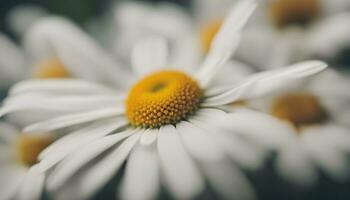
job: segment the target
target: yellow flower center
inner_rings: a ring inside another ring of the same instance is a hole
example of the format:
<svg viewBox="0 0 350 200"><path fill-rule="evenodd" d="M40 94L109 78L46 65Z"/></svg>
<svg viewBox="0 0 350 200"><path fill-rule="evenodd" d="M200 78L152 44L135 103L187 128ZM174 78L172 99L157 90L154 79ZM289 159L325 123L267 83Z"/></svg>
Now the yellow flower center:
<svg viewBox="0 0 350 200"><path fill-rule="evenodd" d="M146 77L133 86L130 91L126 100L126 114L129 121L133 126L152 128L157 128L167 124L175 124L184 119L198 108L202 96L202 92L197 83L197 82L187 75L181 72L175 71L160 71Z"/></svg>
<svg viewBox="0 0 350 200"><path fill-rule="evenodd" d="M271 4L268 11L271 18L274 23L278 28L282 28L286 27L290 25L295 25L304 26L308 25L316 19L320 14L321 10L321 6L319 0L274 0Z"/></svg>
<svg viewBox="0 0 350 200"><path fill-rule="evenodd" d="M221 20L216 20L209 23L201 28L200 33L200 42L201 48L204 53L208 53L209 50L211 45L212 41L219 30L222 24L222 20L220 19Z"/></svg>
<svg viewBox="0 0 350 200"><path fill-rule="evenodd" d="M58 58L52 58L38 64L35 71L33 76L36 78L42 79L55 78L66 78L70 76L68 71L65 68Z"/></svg>
<svg viewBox="0 0 350 200"><path fill-rule="evenodd" d="M295 127L300 128L298 127L321 123L327 120L327 113L321 104L315 96L307 94L293 94L289 95L283 96L277 99L272 106L271 113L275 116L283 120L286 120L293 124Z"/></svg>
<svg viewBox="0 0 350 200"><path fill-rule="evenodd" d="M18 158L19 161L23 164L28 167L32 166L38 162L38 156L41 152L43 150L53 142L53 141L50 137L41 135L22 135L24 136L20 136L16 143L16 147Z"/></svg>

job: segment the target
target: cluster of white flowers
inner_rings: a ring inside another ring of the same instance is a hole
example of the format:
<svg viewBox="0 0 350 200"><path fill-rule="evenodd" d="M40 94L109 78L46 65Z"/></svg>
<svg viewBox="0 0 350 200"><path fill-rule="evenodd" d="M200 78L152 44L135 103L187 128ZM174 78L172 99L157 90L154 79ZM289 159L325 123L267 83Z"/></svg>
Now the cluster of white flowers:
<svg viewBox="0 0 350 200"><path fill-rule="evenodd" d="M230 199L247 200L260 199L256 188L260 184L248 177L248 173L257 173L266 168L289 184L304 188L315 186L323 174L335 182L350 181L350 93L350 77L324 62L316 59L331 60L350 45L350 0L194 0L191 11L169 3L148 4L135 1L124 1L114 4L103 18L93 19L86 27L91 36L66 18L48 13L36 7L19 7L8 17L15 31L23 40L21 45L15 43L4 34L0 33L0 91L4 93L0 109L0 200L37 200L41 199L78 200L92 199L103 189L112 185L114 198L129 200L153 200L165 193L172 199Z"/></svg>

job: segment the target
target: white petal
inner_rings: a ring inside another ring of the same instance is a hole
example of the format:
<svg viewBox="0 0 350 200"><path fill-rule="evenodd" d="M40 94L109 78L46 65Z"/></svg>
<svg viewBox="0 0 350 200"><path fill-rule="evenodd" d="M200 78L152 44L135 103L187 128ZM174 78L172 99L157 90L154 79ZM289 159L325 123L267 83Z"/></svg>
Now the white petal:
<svg viewBox="0 0 350 200"><path fill-rule="evenodd" d="M81 184L80 193L82 198L85 199L96 193L106 182L112 178L114 174L116 174L124 162L127 158L130 152L139 139L141 133L134 133L134 135L130 137L120 145L117 149L113 151L97 164L93 167L87 171L86 175L83 178Z"/></svg>
<svg viewBox="0 0 350 200"><path fill-rule="evenodd" d="M286 88L290 84L297 80L311 75L319 72L323 70L327 67L327 64L319 61L309 61L306 62L295 64L285 68L273 70L256 74L236 85L229 90L221 94L209 98L205 101L204 105L209 106L216 106L231 103L235 101L244 99L255 98L259 96L265 95L274 91Z"/></svg>
<svg viewBox="0 0 350 200"><path fill-rule="evenodd" d="M220 130L219 127L211 126L207 120L200 121L200 118L190 119L190 122L199 127L206 127L203 129L208 130L208 133L212 134L214 139L225 149L226 154L243 167L248 169L255 170L261 167L264 163L264 158L266 158L266 154L267 152L263 150L260 146L254 143L250 143L244 140L233 133L228 132L224 130Z"/></svg>
<svg viewBox="0 0 350 200"><path fill-rule="evenodd" d="M123 114L124 110L121 108L110 107L108 108L96 109L96 110L65 115L45 121L30 125L24 129L24 132L40 132L51 131L70 126L83 123L90 122L95 120L99 120L108 118Z"/></svg>
<svg viewBox="0 0 350 200"><path fill-rule="evenodd" d="M20 187L19 191L16 195L16 199L21 200L36 200L40 199L43 191L44 185L45 175L41 173L37 170L35 166L33 166L33 167L29 169L23 182Z"/></svg>
<svg viewBox="0 0 350 200"><path fill-rule="evenodd" d="M232 133L237 134L243 138L245 138L265 147L274 149L284 145L287 142L294 136L295 132L292 128L276 118L266 114L259 112L251 110L245 109L236 109L233 113L229 114L228 113L228 117L222 117L222 115L213 115L213 111L211 114L207 114L207 118L206 123L211 123L223 128ZM205 115L209 109L205 109L201 115ZM215 111L214 108L210 110Z"/></svg>
<svg viewBox="0 0 350 200"><path fill-rule="evenodd" d="M1 166L0 175L0 199L8 200L13 199L20 185L24 179L26 174L26 170L22 168L18 168L17 166Z"/></svg>
<svg viewBox="0 0 350 200"><path fill-rule="evenodd" d="M101 93L108 94L112 93L112 90L106 87L93 82L90 82L77 79L53 79L51 80L31 80L23 81L17 84L11 88L10 93L12 95L23 93L28 93L35 92L53 94L59 94L63 93L68 94L92 94Z"/></svg>
<svg viewBox="0 0 350 200"><path fill-rule="evenodd" d="M122 121L118 123L113 121L107 122L103 121L103 122L93 124L70 134L70 135L66 136L54 143L42 152L39 157L42 161L38 164L38 168L42 171L46 171L47 170L59 162L63 159L68 155L73 152L80 147L84 146L97 139L104 136L125 125L126 123Z"/></svg>
<svg viewBox="0 0 350 200"><path fill-rule="evenodd" d="M7 18L10 25L11 30L13 30L17 35L17 36L21 38L27 31L37 20L43 17L48 14L43 8L33 4L21 4L10 10L10 11Z"/></svg>
<svg viewBox="0 0 350 200"><path fill-rule="evenodd" d="M297 142L292 142L279 151L277 157L276 164L277 172L285 179L295 184L300 185L304 187L309 187L316 183L318 178L317 169L311 159L308 155L305 149Z"/></svg>
<svg viewBox="0 0 350 200"><path fill-rule="evenodd" d="M149 129L145 131L142 135L140 139L140 143L145 146L148 146L154 143L157 139L159 130L157 129Z"/></svg>
<svg viewBox="0 0 350 200"><path fill-rule="evenodd" d="M334 15L343 11L347 12L346 11L350 8L350 2L346 0L334 0L330 2L331 1L325 0L320 0L320 4L321 4L326 16L334 14L332 15Z"/></svg>
<svg viewBox="0 0 350 200"><path fill-rule="evenodd" d="M216 73L219 67L226 63L233 53L237 48L240 41L241 31L251 15L255 9L257 5L256 0L241 0L235 5L227 18L224 22L220 30L216 35L214 39L209 52L199 72L197 77L200 81L201 85L206 86Z"/></svg>
<svg viewBox="0 0 350 200"><path fill-rule="evenodd" d="M95 107L96 105L100 105L102 104L106 106L106 104L109 105L113 102L118 102L122 103L124 101L124 97L120 95L114 95L110 94L104 95L100 94L94 95L68 95L53 97L52 95L44 94L26 93L28 94L17 95L9 97L4 101L4 104L9 105L19 104L30 100L44 104L53 104L54 102L58 105L62 104L75 107L79 105L84 105L81 107L87 106L91 107Z"/></svg>
<svg viewBox="0 0 350 200"><path fill-rule="evenodd" d="M332 178L338 181L343 181L348 179L350 174L349 169L349 165L346 154L345 154L331 144L330 141L318 137L319 134L323 134L316 130L318 132L308 133L305 137L304 144L306 149L310 155L310 157L317 165L319 167L328 174Z"/></svg>
<svg viewBox="0 0 350 200"><path fill-rule="evenodd" d="M349 13L345 13L337 14L338 15L328 17L323 20L311 29L308 35L307 42L305 46L310 53L310 54L318 56L322 56L323 58L332 59L339 53L344 49L348 47L350 40L348 36L350 33L350 27L349 23L350 17Z"/></svg>
<svg viewBox="0 0 350 200"><path fill-rule="evenodd" d="M64 18L58 17L48 17L40 20L34 25L26 36L25 41L31 52L38 58L50 58L57 55L59 59L72 74L77 77L98 82L109 83L114 85L125 86L130 80L129 74L114 60L98 46L98 44L75 25Z"/></svg>
<svg viewBox="0 0 350 200"><path fill-rule="evenodd" d="M0 137L0 144L3 143L10 144L14 142L18 135L19 131L20 130L18 130L10 124L8 123L0 122L0 128L1 132Z"/></svg>
<svg viewBox="0 0 350 200"><path fill-rule="evenodd" d="M6 164L4 163L9 163L13 162L13 157L16 156L12 154L14 154L12 147L11 149L11 143L10 145L8 144L3 144L1 141L0 144L0 167L1 169L1 165Z"/></svg>
<svg viewBox="0 0 350 200"><path fill-rule="evenodd" d="M222 68L218 70L218 74L217 75L213 80L210 86L210 88L217 86L229 85L230 86L243 80L247 77L249 77L254 71L251 67L242 63L235 61L228 61Z"/></svg>
<svg viewBox="0 0 350 200"><path fill-rule="evenodd" d="M208 179L209 184L214 188L223 199L231 199L250 200L255 199L255 193L251 184L242 172L242 171L235 167L231 163L224 161L219 163L204 164L203 166L204 172Z"/></svg>
<svg viewBox="0 0 350 200"><path fill-rule="evenodd" d="M24 78L26 73L25 74L26 68L26 57L24 56L24 52L23 52L11 41L6 36L1 33L0 34L0 53L1 51L0 58L0 83L2 88L5 88L18 81Z"/></svg>
<svg viewBox="0 0 350 200"><path fill-rule="evenodd" d="M219 161L224 158L225 155L221 146L214 140L213 140L211 135L206 132L206 130L202 130L188 122L183 122L177 124L176 129L180 135L185 146L189 153L195 158L201 161L206 162L215 162Z"/></svg>
<svg viewBox="0 0 350 200"><path fill-rule="evenodd" d="M39 110L42 111L55 112L55 114L78 112L97 109L104 107L109 107L116 106L119 102L119 104L123 104L122 98L117 96L108 96L98 95L94 96L90 95L68 96L56 97L48 95L38 95L31 93L33 94L16 95L15 97L11 97L7 98L4 102L4 106L0 110L0 116L11 113L23 111L35 111Z"/></svg>
<svg viewBox="0 0 350 200"><path fill-rule="evenodd" d="M121 191L122 199L129 200L141 200L139 199L147 200L151 200L156 199L160 186L159 181L159 167L158 160L155 148L149 148L142 146L138 146L140 147L134 149L129 158L127 164L123 182L122 184Z"/></svg>
<svg viewBox="0 0 350 200"><path fill-rule="evenodd" d="M49 190L56 190L61 187L80 169L90 161L98 156L114 145L126 138L132 135L135 131L128 130L128 131L123 132L112 135L106 136L96 141L90 143L86 146L79 148L65 159L59 164L57 166L52 172L48 179L47 186Z"/></svg>
<svg viewBox="0 0 350 200"><path fill-rule="evenodd" d="M171 125L160 128L158 140L158 148L160 160L161 167L164 174L164 178L167 186L171 193L178 199L191 199L199 194L204 189L205 185L204 180L196 166L187 153L175 128Z"/></svg>
<svg viewBox="0 0 350 200"><path fill-rule="evenodd" d="M151 37L146 39L145 39L138 43L135 47L132 54L132 64L135 72L140 76L151 73L152 72L157 71L165 67L166 67L168 54L168 47L164 38L156 37Z"/></svg>
<svg viewBox="0 0 350 200"><path fill-rule="evenodd" d="M346 152L350 152L350 135L348 129L337 125L327 125L329 126L324 126L320 128L324 131L322 131L322 136L321 136L323 140L328 141L329 144L333 146L333 148Z"/></svg>

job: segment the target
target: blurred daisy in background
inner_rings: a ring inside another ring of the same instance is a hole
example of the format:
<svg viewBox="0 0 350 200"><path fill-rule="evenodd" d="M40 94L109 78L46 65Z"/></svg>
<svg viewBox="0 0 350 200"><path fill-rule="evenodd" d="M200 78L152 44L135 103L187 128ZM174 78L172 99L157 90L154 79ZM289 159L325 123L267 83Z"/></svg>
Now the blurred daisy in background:
<svg viewBox="0 0 350 200"><path fill-rule="evenodd" d="M237 55L241 60L258 67L273 68L311 58L320 58L328 60L332 60L345 49L349 48L350 42L348 35L350 34L350 26L348 22L350 18L349 7L350 9L350 1L344 0L329 1L327 0L262 0L251 25L246 30L241 44L241 48ZM266 49L271 49L268 51L263 51Z"/></svg>
<svg viewBox="0 0 350 200"><path fill-rule="evenodd" d="M350 151L350 136L349 131L350 125L349 121L350 111L348 108L350 101L347 89L350 85L350 79L332 70L329 69L316 77L306 81L288 84L285 89L265 97L245 103L245 106L254 108L269 113L279 119L284 123L290 126L283 132L288 134L286 134L285 144L281 144L280 149L277 150L276 170L282 177L291 182L303 186L312 186L319 180L320 170L333 180L341 182L349 180L349 162L348 158Z"/></svg>
<svg viewBox="0 0 350 200"><path fill-rule="evenodd" d="M172 63L180 65L187 65L191 66L198 63L200 58L200 54L196 55L197 51L196 46L189 42L189 36L192 36L192 19L188 12L183 7L167 2L155 3L151 3L132 1L123 1L112 4L111 10L101 17L91 21L88 25L88 30L94 34L97 38L101 38L102 42L118 56L126 62L130 61L130 57L133 46L145 38L154 35L158 35L163 37L167 40L173 59ZM102 27L104 31L100 31Z"/></svg>
<svg viewBox="0 0 350 200"><path fill-rule="evenodd" d="M0 115L29 110L46 110L53 113L49 119L28 126L24 132L47 132L69 127L75 129L43 151L39 157L38 170L48 173L47 189L54 193L58 191L65 195L74 193L78 199L85 199L93 195L118 173L126 160L128 161L118 194L125 199L154 199L158 194L162 184L176 199L191 199L202 193L207 182L217 195L222 198L253 199L255 194L251 184L240 169L257 169L263 164L265 153L261 145L273 148L283 143L286 125L271 116L247 109L238 109L234 112L223 112L221 106L245 99L252 99L278 89L291 81L297 81L326 69L326 64L318 61L310 61L273 71L256 74L238 83L215 81L226 78L217 75L228 61L238 45L243 27L256 7L255 1L243 0L236 5L223 24L200 68L184 66L167 66L169 53L165 39L153 37L138 43L132 52L132 69L126 69L116 63L112 65L112 59L92 42L82 31L66 24L67 22L52 20L42 28L42 33L58 53L59 58L70 68L83 72L87 69L95 69L95 73L87 74L101 81L91 82L76 79L54 80L35 80L19 83L11 89L9 97L0 111ZM68 199L61 195L60 199ZM231 121L225 124L221 121ZM252 142L253 138L259 143ZM108 68L104 65L115 67ZM231 122L236 122L234 127Z"/></svg>
<svg viewBox="0 0 350 200"><path fill-rule="evenodd" d="M320 58L328 60L334 60L337 55L349 48L350 41L348 36L350 33L350 26L348 22L350 15L348 11L350 7L350 2L346 0L329 1L327 0L262 0L259 4L257 11L249 24L242 37L242 41L235 58L243 62L261 69L274 68L312 58ZM194 16L197 16L200 26L200 43L204 53L209 48L212 39L221 25L224 17L227 13L227 7L231 1L225 0L198 0L194 2Z"/></svg>
<svg viewBox="0 0 350 200"><path fill-rule="evenodd" d="M15 83L25 79L34 78L55 78L68 77L68 71L66 70L53 51L45 42L45 38L41 38L39 31L31 29L24 35L23 42L23 46L15 44L13 41L3 34L0 35L0 47L2 53L0 59L1 81L1 88L5 89Z"/></svg>
<svg viewBox="0 0 350 200"><path fill-rule="evenodd" d="M0 138L0 199L5 200L13 199L24 200L35 200L40 199L44 186L44 174L39 172L35 166L39 153L45 148L50 145L53 141L49 134L45 134L27 135L22 133L17 129L8 123L0 122L1 133Z"/></svg>

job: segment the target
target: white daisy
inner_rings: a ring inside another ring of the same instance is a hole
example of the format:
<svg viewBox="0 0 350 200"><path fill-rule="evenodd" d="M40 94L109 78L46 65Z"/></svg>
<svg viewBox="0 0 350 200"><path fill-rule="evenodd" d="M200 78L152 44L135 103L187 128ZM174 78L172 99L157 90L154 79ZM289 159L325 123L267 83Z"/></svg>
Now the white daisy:
<svg viewBox="0 0 350 200"><path fill-rule="evenodd" d="M305 186L309 186L315 183L319 176L318 170L320 169L331 178L337 181L341 181L348 180L350 166L348 162L348 156L350 152L350 123L349 121L350 111L348 107L350 100L347 90L350 85L350 79L342 76L334 71L329 69L310 81L299 86L288 89L270 96L257 103L252 102L252 106L271 114L282 120L282 122L290 125L286 141L287 141L278 151L276 163L276 168L282 177L292 182Z"/></svg>
<svg viewBox="0 0 350 200"><path fill-rule="evenodd" d="M136 43L152 35L158 35L163 37L169 42L174 59L177 62L183 62L184 65L193 65L194 60L199 58L193 54L195 46L192 45L185 41L192 30L192 20L189 14L186 10L175 4L161 2L163 3L152 4L143 2L129 1L123 1L111 5L111 10L101 17L91 21L88 25L89 30L92 32L106 44L106 46L127 62L130 58L131 52ZM184 55L186 51L191 53L191 57L187 56L185 61L179 61L181 57L177 58L176 54Z"/></svg>
<svg viewBox="0 0 350 200"><path fill-rule="evenodd" d="M38 171L35 165L37 162L37 158L40 152L47 146L52 143L53 139L47 134L37 135L29 135L21 134L18 130L8 123L1 122L0 127L1 131L0 138L0 199L5 200L15 199L22 200L35 200L40 199L42 191L44 187L44 174Z"/></svg>
<svg viewBox="0 0 350 200"><path fill-rule="evenodd" d="M255 22L246 31L242 41L242 48L238 51L237 58L258 67L272 68L281 66L302 60L316 57L329 60L333 59L343 50L349 48L350 44L350 40L348 36L350 33L350 26L349 24L350 14L349 10L350 6L350 1L344 0L328 1L330 0L262 0L255 17ZM270 51L264 51L262 50L269 47Z"/></svg>
<svg viewBox="0 0 350 200"><path fill-rule="evenodd" d="M266 147L273 148L283 143L285 125L274 118L254 111L239 109L231 113L221 111L220 106L244 99L251 99L278 89L291 81L296 81L316 73L326 68L326 64L318 61L311 61L290 66L282 69L256 74L236 84L220 80L226 78L216 76L226 64L239 43L242 28L257 5L254 0L242 0L235 6L216 37L208 54L200 67L167 66L167 51L166 42L160 38L153 37L138 44L132 54L132 71L125 71L114 72L102 67L111 61L101 50L87 45L88 37L76 29L68 30L55 23L48 24L45 34L53 46L59 49L60 58L64 59L66 65L84 71L84 67L97 69L96 76L105 80L113 80L120 84L99 84L75 79L28 81L20 83L11 89L9 97L0 111L0 115L24 110L49 111L54 115L47 120L28 126L24 131L33 132L51 131L69 127L78 128L56 142L41 153L38 169L49 172L47 188L51 191L67 191L62 193L75 193L78 199L85 199L94 194L116 174L127 160L126 169L120 188L120 195L125 199L154 199L160 189L161 183L177 199L190 199L200 194L205 189L205 179L221 198L253 199L255 195L251 185L238 166L247 169L256 169L262 165ZM222 121L229 122L222 125Z"/></svg>

